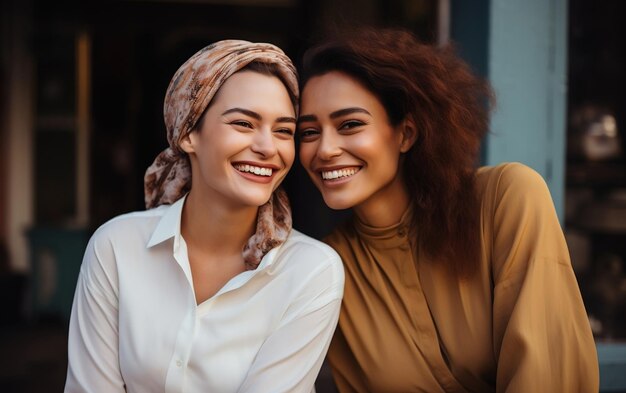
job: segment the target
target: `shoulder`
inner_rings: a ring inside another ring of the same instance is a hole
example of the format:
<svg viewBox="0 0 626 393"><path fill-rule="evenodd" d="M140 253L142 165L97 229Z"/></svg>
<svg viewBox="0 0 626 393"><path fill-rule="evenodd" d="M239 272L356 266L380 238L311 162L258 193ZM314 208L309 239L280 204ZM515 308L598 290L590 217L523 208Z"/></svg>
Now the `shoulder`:
<svg viewBox="0 0 626 393"><path fill-rule="evenodd" d="M521 163L513 162L511 163L505 163L494 166L487 166L479 168L477 172L477 180L478 184L496 191L502 191L514 187L520 189L525 189L528 187L545 187L546 184L542 176L533 169Z"/></svg>
<svg viewBox="0 0 626 393"><path fill-rule="evenodd" d="M332 232L322 240L329 245L338 252L342 255L342 251L349 247L357 241L357 235L355 231L352 219L350 219L337 226Z"/></svg>
<svg viewBox="0 0 626 393"><path fill-rule="evenodd" d="M127 239L128 237L146 232L150 233L155 228L163 214L166 210L168 206L161 206L157 208L144 211L139 211L122 214L111 219L100 226L94 233L92 237L95 241L111 241Z"/></svg>
<svg viewBox="0 0 626 393"><path fill-rule="evenodd" d="M339 256L331 247L296 230L292 229L288 239L280 246L269 252L276 252L272 265L268 269L268 276L275 287L280 289L280 299L288 304L283 324L333 303L337 303L332 307L338 310L339 306L338 300L342 299L344 288L344 274L343 265Z"/></svg>
<svg viewBox="0 0 626 393"><path fill-rule="evenodd" d="M283 245L281 249L281 255L285 256L288 254L296 257L302 263L314 263L320 266L337 267L341 267L341 259L335 250L328 245L322 242L293 229L290 234L287 240Z"/></svg>
<svg viewBox="0 0 626 393"><path fill-rule="evenodd" d="M113 218L101 225L93 234L89 242L86 254L90 252L94 254L100 259L107 260L111 260L122 251L142 250L145 249L151 235L163 214L167 209L166 205L151 210L126 213Z"/></svg>
<svg viewBox="0 0 626 393"><path fill-rule="evenodd" d="M566 253L561 252L565 249L561 228L547 184L539 173L525 165L517 163L506 163L494 167L480 168L479 173L479 185L482 182L484 195L482 199L484 233L488 233L491 240L494 264L494 277L499 277L500 268L506 271L517 271L513 266L527 266L522 261L528 261L540 255L549 257L556 260L564 260ZM509 257L516 254L517 258Z"/></svg>
<svg viewBox="0 0 626 393"><path fill-rule="evenodd" d="M477 184L492 192L503 192L512 188L518 191L533 191L537 188L546 188L547 186L545 181L541 175L533 169L521 163L514 162L510 163L505 163L494 166L487 166L479 168L477 172Z"/></svg>
<svg viewBox="0 0 626 393"><path fill-rule="evenodd" d="M341 259L335 250L327 245L294 229L284 244L277 248L273 267L270 270L300 287L324 291L329 290L337 294L343 293L344 274L343 265Z"/></svg>
<svg viewBox="0 0 626 393"><path fill-rule="evenodd" d="M504 163L499 165L479 168L477 175L477 184L483 200L488 199L492 200L495 204L494 209L503 203L510 204L539 204L548 203L552 204L551 198L547 184L541 175L533 169L521 163Z"/></svg>
<svg viewBox="0 0 626 393"><path fill-rule="evenodd" d="M147 244L156 226L167 209L166 205L151 210L127 213L113 218L101 225L92 235L86 248L81 266L81 271L88 281L101 282L103 278L110 282L116 281L120 261L127 260L136 261L145 257Z"/></svg>

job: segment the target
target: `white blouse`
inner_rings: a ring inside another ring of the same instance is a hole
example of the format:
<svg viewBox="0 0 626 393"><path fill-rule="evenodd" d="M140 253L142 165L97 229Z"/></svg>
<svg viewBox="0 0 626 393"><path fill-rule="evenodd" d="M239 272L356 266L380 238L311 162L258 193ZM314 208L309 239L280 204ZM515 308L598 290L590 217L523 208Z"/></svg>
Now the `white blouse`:
<svg viewBox="0 0 626 393"><path fill-rule="evenodd" d="M69 361L65 392L311 392L336 325L343 293L344 275L340 258L331 248L293 229L285 244L273 249L264 257L256 270L243 272L231 279L212 297L200 304L196 304L186 244L179 230L184 197L172 205L119 216L98 229L87 246L76 290L70 323L68 357Z"/></svg>

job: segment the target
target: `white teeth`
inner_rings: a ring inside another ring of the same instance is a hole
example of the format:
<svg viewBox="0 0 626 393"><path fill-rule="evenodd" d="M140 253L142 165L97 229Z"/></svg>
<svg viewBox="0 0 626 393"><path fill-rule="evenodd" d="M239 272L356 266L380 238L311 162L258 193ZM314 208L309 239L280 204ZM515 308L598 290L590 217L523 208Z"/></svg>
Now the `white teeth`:
<svg viewBox="0 0 626 393"><path fill-rule="evenodd" d="M246 164L238 164L233 166L238 170L242 172L247 172L252 173L256 175L263 176L271 176L273 171L272 168L266 168L254 166Z"/></svg>
<svg viewBox="0 0 626 393"><path fill-rule="evenodd" d="M348 177L354 175L357 171L358 173L359 168L347 168L349 169L336 170L328 171L324 171L321 173L324 180L332 180L344 177Z"/></svg>

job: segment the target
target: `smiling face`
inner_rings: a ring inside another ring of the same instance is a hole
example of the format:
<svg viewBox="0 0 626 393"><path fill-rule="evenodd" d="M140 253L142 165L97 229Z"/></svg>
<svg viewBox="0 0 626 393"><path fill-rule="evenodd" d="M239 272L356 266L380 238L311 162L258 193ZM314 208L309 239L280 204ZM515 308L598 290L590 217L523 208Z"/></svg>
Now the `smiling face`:
<svg viewBox="0 0 626 393"><path fill-rule="evenodd" d="M363 209L396 202L405 199L406 194L399 168L401 152L406 152L412 143L412 139L406 137L406 125L404 121L398 126L391 126L385 109L378 98L353 77L338 71L333 71L313 77L307 82L302 93L301 110L298 127L301 143L299 152L301 161L329 207L336 209L356 208Z"/></svg>
<svg viewBox="0 0 626 393"><path fill-rule="evenodd" d="M198 193L213 203L223 203L240 206L260 206L268 201L272 193L282 181L293 163L295 152L293 135L295 130L295 111L286 88L278 78L251 71L241 71L231 76L222 86L199 122L199 126L182 140L180 147L189 154L192 170L192 192Z"/></svg>

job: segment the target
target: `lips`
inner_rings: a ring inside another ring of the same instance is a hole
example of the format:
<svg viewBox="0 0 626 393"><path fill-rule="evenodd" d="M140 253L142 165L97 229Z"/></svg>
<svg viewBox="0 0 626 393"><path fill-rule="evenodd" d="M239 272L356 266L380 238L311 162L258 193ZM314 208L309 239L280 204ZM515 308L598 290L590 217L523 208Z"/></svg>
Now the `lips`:
<svg viewBox="0 0 626 393"><path fill-rule="evenodd" d="M344 167L329 169L321 169L320 173L323 180L337 180L351 177L358 172L362 167L352 166L350 167Z"/></svg>

